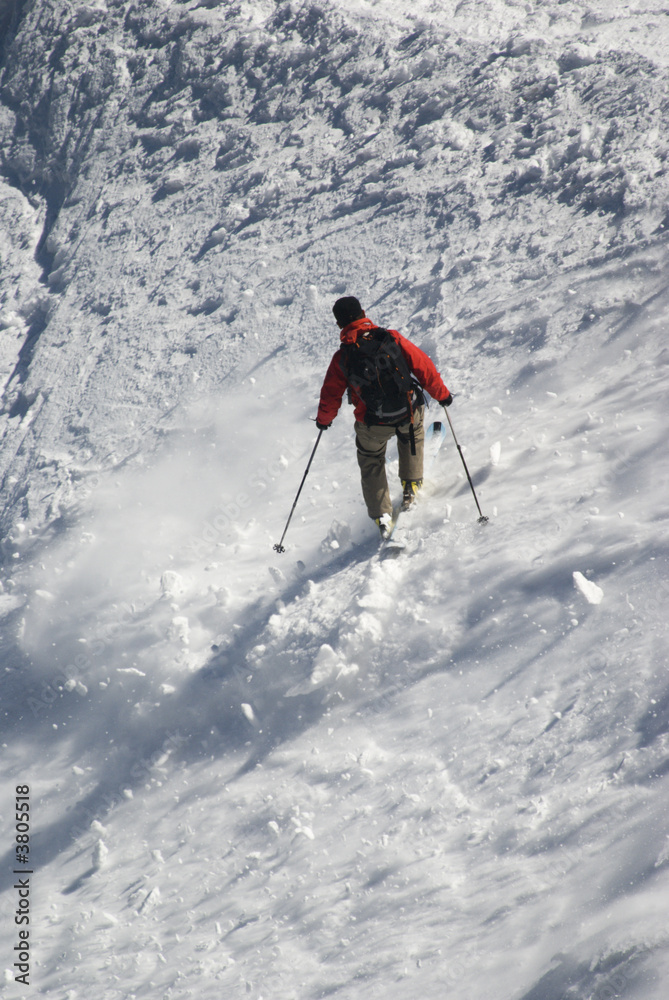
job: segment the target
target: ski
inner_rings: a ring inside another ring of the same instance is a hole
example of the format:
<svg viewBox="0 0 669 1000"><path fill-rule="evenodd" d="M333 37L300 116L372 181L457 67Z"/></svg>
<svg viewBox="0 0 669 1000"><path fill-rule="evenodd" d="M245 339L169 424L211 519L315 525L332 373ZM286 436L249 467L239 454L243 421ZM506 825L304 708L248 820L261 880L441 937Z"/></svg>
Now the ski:
<svg viewBox="0 0 669 1000"><path fill-rule="evenodd" d="M424 450L424 473L425 477L429 476L436 457L442 445L446 435L446 426L440 421L433 421L428 427L426 431Z"/></svg>
<svg viewBox="0 0 669 1000"><path fill-rule="evenodd" d="M434 421L426 428L424 447L424 483L429 475L446 435L446 426L440 421ZM399 521L412 511L413 507L403 511L400 505L394 510L392 524L389 534L381 540L382 557L391 557L400 553L405 549L405 544L402 540L403 531L397 532L397 528Z"/></svg>

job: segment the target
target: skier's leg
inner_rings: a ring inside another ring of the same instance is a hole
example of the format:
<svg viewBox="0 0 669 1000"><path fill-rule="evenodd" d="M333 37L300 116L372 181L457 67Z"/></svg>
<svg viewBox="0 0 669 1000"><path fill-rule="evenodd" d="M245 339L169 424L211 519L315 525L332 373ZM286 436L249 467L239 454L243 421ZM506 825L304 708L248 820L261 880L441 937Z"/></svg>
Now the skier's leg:
<svg viewBox="0 0 669 1000"><path fill-rule="evenodd" d="M413 426L415 445L415 455L411 451L410 421L400 425L396 430L398 441L399 469L399 478L403 481L422 481L423 475L424 436L425 432L424 421L424 407L420 406L414 411L413 420Z"/></svg>
<svg viewBox="0 0 669 1000"><path fill-rule="evenodd" d="M395 428L378 425L369 426L356 420L355 427L358 464L360 468L363 497L370 517L376 519L386 514L393 514L385 467L385 457L387 441L394 433Z"/></svg>

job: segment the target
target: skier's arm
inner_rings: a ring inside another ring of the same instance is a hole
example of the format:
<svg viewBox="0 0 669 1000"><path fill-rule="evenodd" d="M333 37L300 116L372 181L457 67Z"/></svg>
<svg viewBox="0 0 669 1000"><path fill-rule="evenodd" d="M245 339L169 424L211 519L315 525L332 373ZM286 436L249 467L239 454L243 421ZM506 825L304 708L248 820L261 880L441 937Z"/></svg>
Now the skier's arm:
<svg viewBox="0 0 669 1000"><path fill-rule="evenodd" d="M347 383L342 370L340 360L340 354L338 350L333 357L326 374L321 390L319 406L316 420L319 424L328 425L333 421L339 411L344 393L347 387Z"/></svg>
<svg viewBox="0 0 669 1000"><path fill-rule="evenodd" d="M431 359L419 348L396 332L396 338L404 354L408 364L423 388L438 402L443 402L450 397L450 393Z"/></svg>

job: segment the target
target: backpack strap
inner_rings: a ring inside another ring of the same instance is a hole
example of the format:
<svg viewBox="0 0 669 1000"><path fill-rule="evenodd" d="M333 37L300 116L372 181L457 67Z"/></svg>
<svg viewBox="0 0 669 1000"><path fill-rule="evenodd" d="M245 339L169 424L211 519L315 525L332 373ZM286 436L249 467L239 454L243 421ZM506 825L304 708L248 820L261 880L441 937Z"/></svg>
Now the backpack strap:
<svg viewBox="0 0 669 1000"><path fill-rule="evenodd" d="M416 446L414 428L414 419L413 394L409 391L407 395L410 417L410 426L409 430L410 444L411 455L416 455Z"/></svg>

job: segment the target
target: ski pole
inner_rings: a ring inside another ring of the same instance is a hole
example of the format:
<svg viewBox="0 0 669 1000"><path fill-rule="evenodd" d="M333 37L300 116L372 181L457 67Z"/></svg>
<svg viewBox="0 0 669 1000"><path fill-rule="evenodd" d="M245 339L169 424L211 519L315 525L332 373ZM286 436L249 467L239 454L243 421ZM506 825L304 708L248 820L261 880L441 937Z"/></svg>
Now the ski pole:
<svg viewBox="0 0 669 1000"><path fill-rule="evenodd" d="M283 542L305 481L307 477L312 462L323 432L323 430L320 430L310 457L307 466L292 507L282 536L280 542L273 546L274 550L280 553L285 552Z"/></svg>
<svg viewBox="0 0 669 1000"><path fill-rule="evenodd" d="M489 520L487 516L483 515L465 459L461 448L457 440L453 426L447 409L444 406L444 411L447 417L455 443L464 467L471 490L475 500L479 515L478 523L485 523Z"/></svg>

